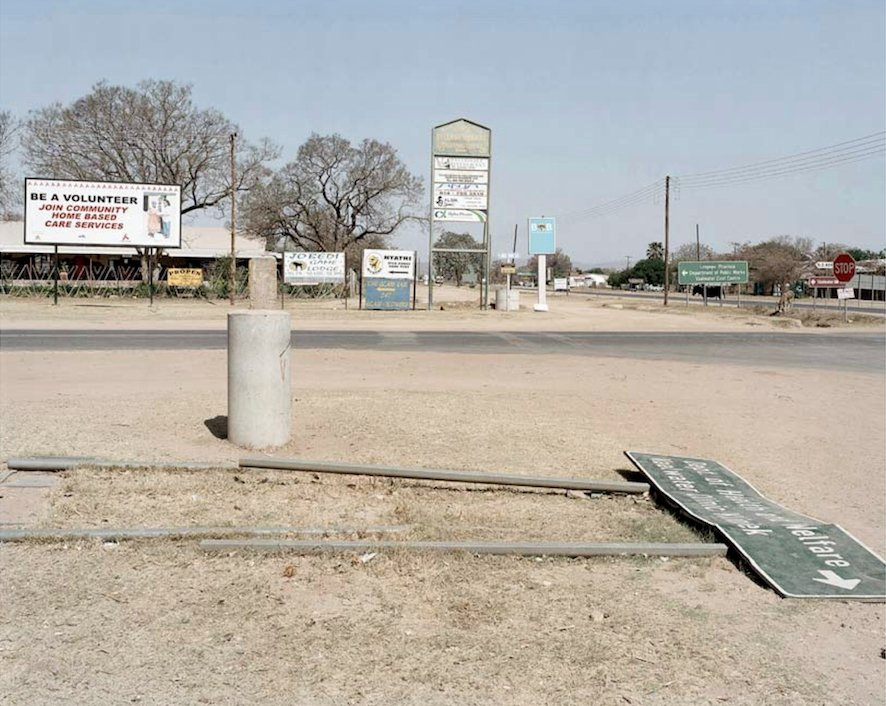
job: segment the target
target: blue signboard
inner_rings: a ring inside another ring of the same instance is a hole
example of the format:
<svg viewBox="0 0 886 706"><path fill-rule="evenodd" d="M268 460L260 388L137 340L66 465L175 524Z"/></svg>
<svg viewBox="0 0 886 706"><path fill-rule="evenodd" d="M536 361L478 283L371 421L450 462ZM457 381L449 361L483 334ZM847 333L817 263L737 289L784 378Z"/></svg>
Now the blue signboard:
<svg viewBox="0 0 886 706"><path fill-rule="evenodd" d="M364 308L374 310L406 310L411 309L412 303L411 291L413 282L411 279L393 278L367 278L363 279L364 293Z"/></svg>
<svg viewBox="0 0 886 706"><path fill-rule="evenodd" d="M552 217L530 217L528 221L529 245L529 255L552 254L556 252L555 233L555 219Z"/></svg>

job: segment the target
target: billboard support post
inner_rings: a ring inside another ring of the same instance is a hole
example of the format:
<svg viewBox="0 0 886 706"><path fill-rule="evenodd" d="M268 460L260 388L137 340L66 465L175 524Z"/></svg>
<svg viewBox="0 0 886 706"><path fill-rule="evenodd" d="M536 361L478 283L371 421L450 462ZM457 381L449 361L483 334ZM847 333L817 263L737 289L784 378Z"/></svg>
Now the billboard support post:
<svg viewBox="0 0 886 706"><path fill-rule="evenodd" d="M58 245L54 245L53 286L53 302L54 306L58 306L58 292L59 270L59 260Z"/></svg>
<svg viewBox="0 0 886 706"><path fill-rule="evenodd" d="M154 260L155 254L153 248L148 248L148 259L149 281L149 306L153 306L154 290L153 282Z"/></svg>

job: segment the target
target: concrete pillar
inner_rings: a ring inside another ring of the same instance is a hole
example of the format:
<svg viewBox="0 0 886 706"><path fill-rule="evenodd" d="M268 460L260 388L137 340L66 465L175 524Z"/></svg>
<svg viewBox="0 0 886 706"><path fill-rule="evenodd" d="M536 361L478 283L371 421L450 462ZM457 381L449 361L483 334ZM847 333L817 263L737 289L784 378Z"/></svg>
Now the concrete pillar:
<svg viewBox="0 0 886 706"><path fill-rule="evenodd" d="M289 441L291 432L291 376L290 353L291 327L290 314L279 310L252 310L228 312L228 440L237 445L252 448L266 448L284 445Z"/></svg>
<svg viewBox="0 0 886 706"><path fill-rule="evenodd" d="M278 307L277 276L277 263L276 258L269 256L262 256L249 259L249 296L251 309L272 309Z"/></svg>

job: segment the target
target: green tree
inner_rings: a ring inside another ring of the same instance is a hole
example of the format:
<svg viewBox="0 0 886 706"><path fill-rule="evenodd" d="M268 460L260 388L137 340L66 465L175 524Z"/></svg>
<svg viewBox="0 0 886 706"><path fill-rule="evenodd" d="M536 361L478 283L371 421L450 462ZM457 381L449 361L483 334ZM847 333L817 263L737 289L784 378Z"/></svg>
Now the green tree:
<svg viewBox="0 0 886 706"><path fill-rule="evenodd" d="M644 280L646 284L657 285L664 285L664 263L663 259L657 258L646 258L648 259L638 261L631 269L630 277Z"/></svg>
<svg viewBox="0 0 886 706"><path fill-rule="evenodd" d="M573 269L571 259L561 248L557 248L555 253L546 255L546 267L552 270L552 277L568 277L571 273ZM538 255L533 255L529 260L527 267L531 272L537 272L538 264Z"/></svg>
<svg viewBox="0 0 886 706"><path fill-rule="evenodd" d="M660 242L657 241L649 243L646 253L646 258L649 260L664 260L664 245Z"/></svg>
<svg viewBox="0 0 886 706"><path fill-rule="evenodd" d="M479 272L483 256L479 253L446 253L434 253L434 265L436 273L448 280L455 281L457 287L461 286L465 275L472 272ZM434 244L434 248L473 249L482 249L482 244L478 242L469 234L444 231Z"/></svg>

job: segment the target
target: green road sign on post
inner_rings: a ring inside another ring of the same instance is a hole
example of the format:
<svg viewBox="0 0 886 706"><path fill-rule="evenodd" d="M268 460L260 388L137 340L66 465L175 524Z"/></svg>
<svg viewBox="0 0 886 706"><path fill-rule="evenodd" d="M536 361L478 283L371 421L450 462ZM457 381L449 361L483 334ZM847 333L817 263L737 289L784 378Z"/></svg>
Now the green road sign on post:
<svg viewBox="0 0 886 706"><path fill-rule="evenodd" d="M686 261L678 263L678 284L682 285L703 284L746 284L748 280L748 263L744 261Z"/></svg>
<svg viewBox="0 0 886 706"><path fill-rule="evenodd" d="M649 479L656 489L693 518L715 528L742 556L758 574L783 596L802 598L834 598L844 600L886 601L886 566L882 559L841 528L788 510L762 496L754 487L722 465L712 460L631 452L624 453Z"/></svg>

